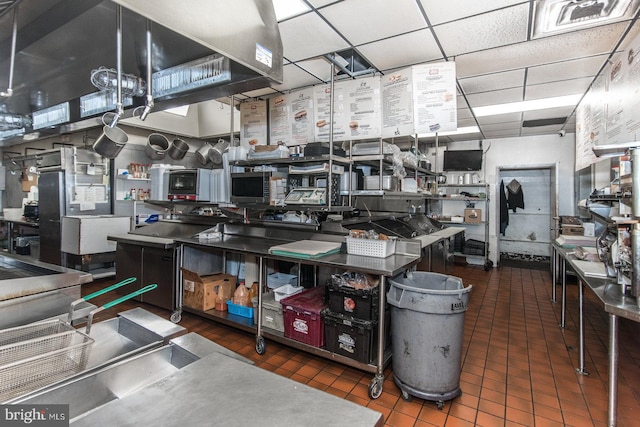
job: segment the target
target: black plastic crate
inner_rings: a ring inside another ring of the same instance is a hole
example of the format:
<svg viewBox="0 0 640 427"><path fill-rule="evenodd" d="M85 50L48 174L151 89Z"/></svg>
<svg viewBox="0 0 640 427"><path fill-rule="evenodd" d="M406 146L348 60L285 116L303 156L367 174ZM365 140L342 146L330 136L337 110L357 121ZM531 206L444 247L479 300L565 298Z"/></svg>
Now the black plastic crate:
<svg viewBox="0 0 640 427"><path fill-rule="evenodd" d="M378 322L362 320L325 310L322 314L324 319L325 349L334 353L348 357L362 363L372 363L377 356L378 334ZM386 321L385 330L389 330L388 323ZM386 337L386 344L391 341Z"/></svg>
<svg viewBox="0 0 640 427"><path fill-rule="evenodd" d="M364 320L374 320L377 316L380 298L379 291L380 293L379 285L369 289L356 289L352 287L345 286L341 286L329 280L326 289L326 295L328 303L328 307L331 312L342 314Z"/></svg>

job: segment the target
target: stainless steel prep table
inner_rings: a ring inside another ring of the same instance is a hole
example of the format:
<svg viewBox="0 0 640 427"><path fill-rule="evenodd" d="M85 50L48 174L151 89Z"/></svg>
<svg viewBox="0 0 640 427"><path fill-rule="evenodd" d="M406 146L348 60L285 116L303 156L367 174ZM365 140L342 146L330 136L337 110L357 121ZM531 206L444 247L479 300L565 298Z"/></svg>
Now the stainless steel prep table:
<svg viewBox="0 0 640 427"><path fill-rule="evenodd" d="M640 323L640 309L635 298L624 295L622 289L615 278L596 278L586 276L582 270L575 265L576 257L571 249L563 248L554 242L553 251L560 259L562 282L562 327L564 327L566 304L566 271L568 266L578 275L579 287L579 367L575 370L581 374L588 374L584 366L584 342L583 287L585 286L595 294L602 305L605 312L609 314L609 327L608 376L609 380L608 389L608 411L607 418L609 427L617 426L617 391L618 369L618 318L622 317ZM555 290L555 281L552 282Z"/></svg>
<svg viewBox="0 0 640 427"><path fill-rule="evenodd" d="M339 253L312 259L304 259L269 254L269 248L293 240L295 234L287 236L292 240L277 239L269 236L269 230L263 230L265 235L259 235L260 229L225 224L225 230L234 231L209 240L195 238L175 239L182 244L180 252L180 267L184 262L184 247L212 249L216 251L231 252L256 256L259 260L259 289L263 289L266 282L264 263L264 259L282 260L287 262L348 270L376 275L380 277L380 302L379 307L377 365L364 364L349 358L287 338L280 334L262 331L262 292L258 293L257 329L248 323L240 324L226 318L226 315L214 316L203 312L193 311L208 317L250 331L256 331L256 352L264 355L265 349L264 335L273 340L356 368L375 373L369 388L369 393L372 398L380 397L384 380L383 369L390 356L385 357L384 347L385 313L385 294L386 280L417 264L420 259L421 244L417 241L398 240L396 254L386 258L375 258L364 256ZM306 238L319 240L342 241L345 236L322 234L312 234ZM180 286L179 294L183 291Z"/></svg>
<svg viewBox="0 0 640 427"><path fill-rule="evenodd" d="M176 237L192 236L215 225L217 221L212 218L198 218L187 221L175 220L162 220L131 231L126 234L108 235L106 239L117 242L116 253L116 280L122 280L128 277L137 277L140 281L120 289L120 293L124 294L134 291L149 283L157 283L159 288L156 292L140 296L138 300L178 313L176 309L178 298L176 292L178 277L177 259L178 245L175 241ZM172 321L179 322L179 314L172 316Z"/></svg>
<svg viewBox="0 0 640 427"><path fill-rule="evenodd" d="M23 235L21 230L28 229L30 233L24 235L33 236L39 236L39 222L28 221L20 219L21 220L8 219L4 217L0 217L0 222L5 222L7 225L7 249L9 253L15 253L14 246L13 248L14 239L19 236Z"/></svg>

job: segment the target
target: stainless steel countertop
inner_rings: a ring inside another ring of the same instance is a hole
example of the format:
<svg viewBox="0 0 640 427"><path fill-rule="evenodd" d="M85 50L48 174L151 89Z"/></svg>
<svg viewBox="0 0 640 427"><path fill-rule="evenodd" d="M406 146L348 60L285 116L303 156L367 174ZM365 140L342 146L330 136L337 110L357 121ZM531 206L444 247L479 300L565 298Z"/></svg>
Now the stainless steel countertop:
<svg viewBox="0 0 640 427"><path fill-rule="evenodd" d="M357 266L360 271L387 276L395 276L411 265L418 262L422 256L397 254L384 258L380 258L342 253L333 254L313 259L303 259L273 255L269 253L269 249L273 246L285 243L281 240L248 236L228 235L224 234L220 237L207 240L194 238L176 239L177 242L194 246L203 246L241 253L248 253L271 258L313 265L326 266L347 269Z"/></svg>
<svg viewBox="0 0 640 427"><path fill-rule="evenodd" d="M640 322L640 311L635 298L624 295L622 286L618 284L616 278L600 278L588 277L572 262L578 260L573 253L574 249L564 248L554 243L554 248L567 262L571 268L578 275L580 279L599 299L603 305L605 312L609 313L638 322Z"/></svg>
<svg viewBox="0 0 640 427"><path fill-rule="evenodd" d="M122 425L203 426L207 425L226 426L341 426L350 427L383 426L382 414L349 401L218 353L212 353L188 365L174 373L135 392L108 403L74 420L71 425L77 426Z"/></svg>
<svg viewBox="0 0 640 427"><path fill-rule="evenodd" d="M175 239L171 238L129 234L122 234L118 235L108 235L106 240L115 241L119 243L131 244L140 246L155 247L166 249L172 248L176 246Z"/></svg>
<svg viewBox="0 0 640 427"><path fill-rule="evenodd" d="M0 256L0 270L4 269L9 272L13 269L21 269L29 272L28 277L22 277L0 280L0 301L11 299L78 285L91 282L94 278L90 273L74 270L59 266L38 261L30 257L5 253Z"/></svg>

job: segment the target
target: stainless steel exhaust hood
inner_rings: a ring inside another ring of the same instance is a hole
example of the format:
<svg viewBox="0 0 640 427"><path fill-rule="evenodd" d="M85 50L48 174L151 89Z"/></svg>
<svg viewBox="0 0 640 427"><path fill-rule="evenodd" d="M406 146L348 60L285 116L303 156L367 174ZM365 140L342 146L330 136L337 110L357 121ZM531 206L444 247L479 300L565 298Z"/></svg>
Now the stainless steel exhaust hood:
<svg viewBox="0 0 640 427"><path fill-rule="evenodd" d="M101 67L116 68L116 4L123 6L122 55L122 72L145 78L147 63L146 33L148 20L152 21L153 30L152 61L154 73L188 64L197 64L207 58L228 57L229 77L209 85L193 85L169 91L158 97L154 94L154 111L209 100L258 89L282 82L282 44L272 3L264 0L191 0L187 1L156 0L19 0L0 14L0 90L4 91L9 83L14 8L17 8L18 26L12 96L0 98L0 111L31 118L34 111L48 111L65 102L69 118L62 123L27 132L30 139L101 126L101 113L86 117L80 115L80 98L98 91L90 82L91 71ZM0 130L0 147L22 142L24 137ZM130 117L134 108L144 104L145 97L130 98L124 117Z"/></svg>

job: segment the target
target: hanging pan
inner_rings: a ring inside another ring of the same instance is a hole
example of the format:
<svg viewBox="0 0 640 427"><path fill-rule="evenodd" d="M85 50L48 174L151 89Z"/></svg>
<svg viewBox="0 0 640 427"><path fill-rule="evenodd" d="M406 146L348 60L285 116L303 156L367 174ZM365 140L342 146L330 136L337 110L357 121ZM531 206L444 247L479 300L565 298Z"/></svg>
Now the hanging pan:
<svg viewBox="0 0 640 427"><path fill-rule="evenodd" d="M147 144L145 148L145 152L148 158L152 160L160 160L164 158L169 148L169 142L167 138L163 135L159 133L151 133L148 137Z"/></svg>
<svg viewBox="0 0 640 427"><path fill-rule="evenodd" d="M174 138L168 150L168 153L171 158L175 160L179 160L183 159L186 154L189 150L189 145L183 140L179 138Z"/></svg>

